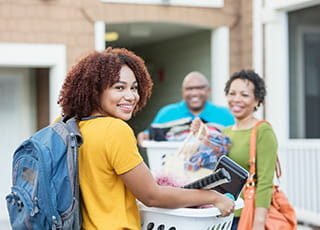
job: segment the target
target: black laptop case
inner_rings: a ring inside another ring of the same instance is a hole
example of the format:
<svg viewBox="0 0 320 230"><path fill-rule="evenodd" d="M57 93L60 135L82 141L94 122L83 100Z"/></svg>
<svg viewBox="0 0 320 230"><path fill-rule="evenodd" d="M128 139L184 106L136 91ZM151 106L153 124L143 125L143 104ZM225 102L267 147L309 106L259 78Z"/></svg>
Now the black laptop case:
<svg viewBox="0 0 320 230"><path fill-rule="evenodd" d="M238 164L226 156L222 156L219 160L216 166L215 171L219 170L218 169L222 168L226 169L229 173L231 177L231 181L227 183L221 184L213 188L215 190L221 193L228 193L232 194L235 199L236 200L240 194L243 188L246 183L249 174L247 170L246 170Z"/></svg>

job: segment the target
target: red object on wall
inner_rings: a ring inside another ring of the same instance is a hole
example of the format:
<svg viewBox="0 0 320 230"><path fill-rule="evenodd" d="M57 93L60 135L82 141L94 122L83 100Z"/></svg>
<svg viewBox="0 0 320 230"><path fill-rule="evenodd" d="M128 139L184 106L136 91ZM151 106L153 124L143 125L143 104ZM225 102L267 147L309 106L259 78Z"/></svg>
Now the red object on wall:
<svg viewBox="0 0 320 230"><path fill-rule="evenodd" d="M159 82L161 82L165 80L165 74L163 69L161 69L157 71L157 78Z"/></svg>

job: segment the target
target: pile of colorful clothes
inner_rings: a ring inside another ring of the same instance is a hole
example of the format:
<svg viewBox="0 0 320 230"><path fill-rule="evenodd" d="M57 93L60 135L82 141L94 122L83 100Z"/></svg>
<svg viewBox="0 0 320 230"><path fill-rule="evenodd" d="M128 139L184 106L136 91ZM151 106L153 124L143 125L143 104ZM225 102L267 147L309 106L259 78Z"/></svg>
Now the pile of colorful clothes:
<svg viewBox="0 0 320 230"><path fill-rule="evenodd" d="M201 168L214 169L220 157L227 154L231 144L231 140L226 136L222 134L218 131L210 130L209 133L206 138L203 139L199 147L198 152L189 158L185 163L185 169L191 171L196 171L200 169Z"/></svg>

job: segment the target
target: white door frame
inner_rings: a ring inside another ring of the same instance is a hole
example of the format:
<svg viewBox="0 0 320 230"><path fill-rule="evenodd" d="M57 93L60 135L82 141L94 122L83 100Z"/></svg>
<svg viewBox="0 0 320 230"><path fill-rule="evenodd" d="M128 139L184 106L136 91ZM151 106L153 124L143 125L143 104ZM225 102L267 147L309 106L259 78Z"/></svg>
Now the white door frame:
<svg viewBox="0 0 320 230"><path fill-rule="evenodd" d="M289 69L288 46L288 12L295 10L304 8L319 4L320 0L285 0L281 1L277 0L264 1L265 6L259 5L262 7L261 22L264 26L265 30L264 37L265 52L264 57L265 74L267 79L266 82L267 86L273 86L268 88L268 93L266 99L267 104L266 113L266 119L272 123L277 135L279 142L286 141L289 139ZM255 66L261 66L257 62Z"/></svg>
<svg viewBox="0 0 320 230"><path fill-rule="evenodd" d="M22 67L26 68L35 67L43 67L50 68L49 79L49 104L50 119L51 121L55 118L60 114L60 109L57 103L58 95L64 79L66 72L66 50L65 45L32 44L0 43L0 67ZM4 216L0 215L0 224L8 225L8 216ZM11 178L11 167L10 165L10 169L3 171L3 178ZM1 205L1 213L7 212L3 209L6 209L5 205ZM25 123L33 123L30 121L26 120ZM31 132L31 130L23 130L26 132ZM6 163L11 165L11 163L9 162ZM30 87L26 85L25 87ZM8 184L8 189L10 186Z"/></svg>
<svg viewBox="0 0 320 230"><path fill-rule="evenodd" d="M60 109L57 103L58 95L64 79L66 74L66 49L65 45L61 44L35 44L13 43L0 43L0 66L11 67L46 67L50 68L49 79L49 104L50 121L57 117L60 113Z"/></svg>
<svg viewBox="0 0 320 230"><path fill-rule="evenodd" d="M212 102L217 105L223 106L227 105L226 99L224 91L225 84L229 77L230 67L230 59L229 55L230 45L230 29L227 27L219 27L212 30L211 35L211 90L211 94Z"/></svg>
<svg viewBox="0 0 320 230"><path fill-rule="evenodd" d="M296 38L297 56L295 66L295 70L297 74L297 85L299 85L297 92L296 92L298 96L297 101L299 110L297 112L298 120L301 121L295 124L298 125L298 132L299 130L298 136L300 137L304 137L305 135L305 105L304 101L305 91L304 73L305 68L303 60L305 55L303 46L303 42L304 42L303 38L306 33L311 34L309 33L320 34L320 27L318 26L309 26L301 25L297 27L296 34Z"/></svg>
<svg viewBox="0 0 320 230"><path fill-rule="evenodd" d="M0 68L0 124L1 130L0 147L0 166L2 174L4 174L0 184L0 197L4 197L9 194L11 185L12 159L14 151L21 142L30 136L31 133L35 131L35 122L36 118L34 112L34 101L33 92L30 90L31 86L31 78L30 69L26 68L5 68ZM7 218L6 199L0 199L0 228L5 228L1 224L5 222L8 223Z"/></svg>

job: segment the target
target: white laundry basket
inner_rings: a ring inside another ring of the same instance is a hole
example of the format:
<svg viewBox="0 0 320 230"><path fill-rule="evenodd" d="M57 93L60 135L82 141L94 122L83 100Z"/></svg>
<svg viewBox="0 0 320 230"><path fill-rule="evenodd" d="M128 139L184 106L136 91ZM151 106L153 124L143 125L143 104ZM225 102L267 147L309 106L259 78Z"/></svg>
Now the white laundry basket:
<svg viewBox="0 0 320 230"><path fill-rule="evenodd" d="M208 175L212 173L212 170L207 169L203 168L201 170L193 171L186 171L184 168L184 162L183 155L177 158L175 156L183 143L184 142L170 142L164 141L160 142L154 141L143 141L142 146L146 148L148 160L150 170L156 174L160 172L162 173L175 171L174 175L184 181L191 180L195 180ZM164 167L165 162L168 164Z"/></svg>
<svg viewBox="0 0 320 230"><path fill-rule="evenodd" d="M230 230L232 224L233 214L226 217L217 217L221 214L217 208L204 208L200 209L192 208L168 209L156 208L147 207L140 203L139 202L139 207L140 213L142 230ZM239 209L243 207L243 201L240 197L235 203L236 203L235 209Z"/></svg>
<svg viewBox="0 0 320 230"><path fill-rule="evenodd" d="M167 156L170 155L174 155L182 144L182 142L169 142L165 141L161 142L155 141L143 141L142 146L146 148L146 151L148 159L149 167L152 171L156 172L161 171L163 165Z"/></svg>

